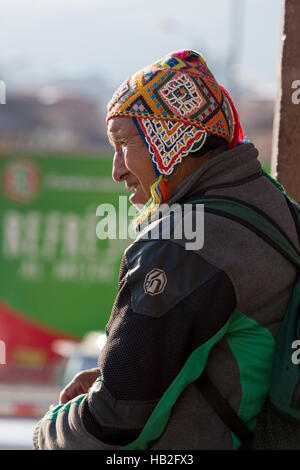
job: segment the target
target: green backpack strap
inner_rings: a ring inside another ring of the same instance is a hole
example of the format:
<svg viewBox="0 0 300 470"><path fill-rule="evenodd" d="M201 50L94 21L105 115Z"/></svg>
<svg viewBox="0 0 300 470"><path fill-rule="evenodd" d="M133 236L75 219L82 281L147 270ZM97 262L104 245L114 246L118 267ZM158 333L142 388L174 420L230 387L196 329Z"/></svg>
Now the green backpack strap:
<svg viewBox="0 0 300 470"><path fill-rule="evenodd" d="M300 252L278 224L262 211L256 207L244 201L232 197L214 196L208 196L202 195L198 198L195 194L193 198L187 199L183 204L204 204L204 209L206 213L210 213L231 219L243 225L255 233L271 245L299 269L300 269ZM295 208L295 213L294 217L297 217L300 225L300 217L299 213Z"/></svg>
<svg viewBox="0 0 300 470"><path fill-rule="evenodd" d="M234 198L217 196L206 196L202 194L197 199L195 193L192 200L187 198L184 204L204 204L205 212L229 218L247 227L271 245L297 267L298 271L291 297L278 333L276 337L276 345L272 369L270 395L272 402L278 410L300 421L300 365L291 363L292 352L291 348L293 341L300 338L300 252L278 224L259 209L246 202ZM300 213L297 204L292 202L291 198L284 194L289 208L294 220L300 243Z"/></svg>

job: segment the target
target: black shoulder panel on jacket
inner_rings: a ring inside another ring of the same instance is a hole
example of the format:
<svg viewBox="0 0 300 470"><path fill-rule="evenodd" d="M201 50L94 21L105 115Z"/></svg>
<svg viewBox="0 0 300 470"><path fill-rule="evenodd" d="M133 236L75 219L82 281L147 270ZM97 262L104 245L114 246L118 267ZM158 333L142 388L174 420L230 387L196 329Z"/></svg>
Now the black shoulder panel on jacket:
<svg viewBox="0 0 300 470"><path fill-rule="evenodd" d="M221 271L207 262L198 254L192 251L186 250L181 246L169 240L147 240L134 242L126 252L126 257L128 270L127 279L127 284L131 292L131 303L132 311L138 313L158 318L168 311L183 299L189 295L196 289L208 282L213 276Z"/></svg>

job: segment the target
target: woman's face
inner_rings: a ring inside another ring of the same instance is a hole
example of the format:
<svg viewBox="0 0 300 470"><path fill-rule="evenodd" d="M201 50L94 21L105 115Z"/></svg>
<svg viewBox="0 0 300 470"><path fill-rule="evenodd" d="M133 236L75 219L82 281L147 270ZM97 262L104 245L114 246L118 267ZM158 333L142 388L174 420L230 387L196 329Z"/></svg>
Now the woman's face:
<svg viewBox="0 0 300 470"><path fill-rule="evenodd" d="M134 192L129 199L131 203L140 208L148 201L151 196L150 189L156 178L151 158L143 140L138 131L131 118L120 117L116 117L109 120L107 132L110 142L114 148L114 154L112 176L115 182L124 182L127 189Z"/></svg>

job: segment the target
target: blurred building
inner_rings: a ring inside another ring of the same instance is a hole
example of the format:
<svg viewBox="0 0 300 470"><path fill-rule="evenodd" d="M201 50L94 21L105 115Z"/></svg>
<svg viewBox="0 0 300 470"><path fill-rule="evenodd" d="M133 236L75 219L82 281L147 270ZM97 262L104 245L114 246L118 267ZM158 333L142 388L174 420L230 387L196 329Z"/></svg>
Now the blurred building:
<svg viewBox="0 0 300 470"><path fill-rule="evenodd" d="M244 98L239 102L238 106L241 122L244 128L245 133L250 141L253 142L259 151L259 160L265 164L269 165L271 160L274 110L274 100L270 98L263 98L253 95L252 97Z"/></svg>
<svg viewBox="0 0 300 470"><path fill-rule="evenodd" d="M66 91L62 87L50 86L43 86L36 89L20 90L7 96L7 104L0 108L0 152L19 150L49 151L88 152L92 153L108 151L108 144L105 129L105 117L104 106L99 105L96 101L86 96Z"/></svg>
<svg viewBox="0 0 300 470"><path fill-rule="evenodd" d="M98 153L111 152L107 139L105 124L105 103L100 103L91 97L85 96L75 89L71 92L56 86L43 86L36 89L21 90L7 97L7 104L0 109L0 152L33 150L38 151L56 151ZM271 158L274 99L254 94L246 94L241 97L237 104L243 126L248 137L258 148L261 162L269 164Z"/></svg>

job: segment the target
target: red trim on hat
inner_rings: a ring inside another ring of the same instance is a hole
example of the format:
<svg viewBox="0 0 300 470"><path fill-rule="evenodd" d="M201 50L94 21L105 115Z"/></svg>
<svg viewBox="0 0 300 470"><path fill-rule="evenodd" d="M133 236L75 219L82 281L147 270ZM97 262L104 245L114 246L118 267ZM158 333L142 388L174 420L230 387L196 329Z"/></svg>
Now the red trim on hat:
<svg viewBox="0 0 300 470"><path fill-rule="evenodd" d="M237 146L237 144L245 139L244 132L240 122L239 116L232 99L229 94L229 93L223 86L219 85L222 90L227 98L231 106L234 116L235 125L234 128L234 134L233 139L229 144L229 149L231 149Z"/></svg>

